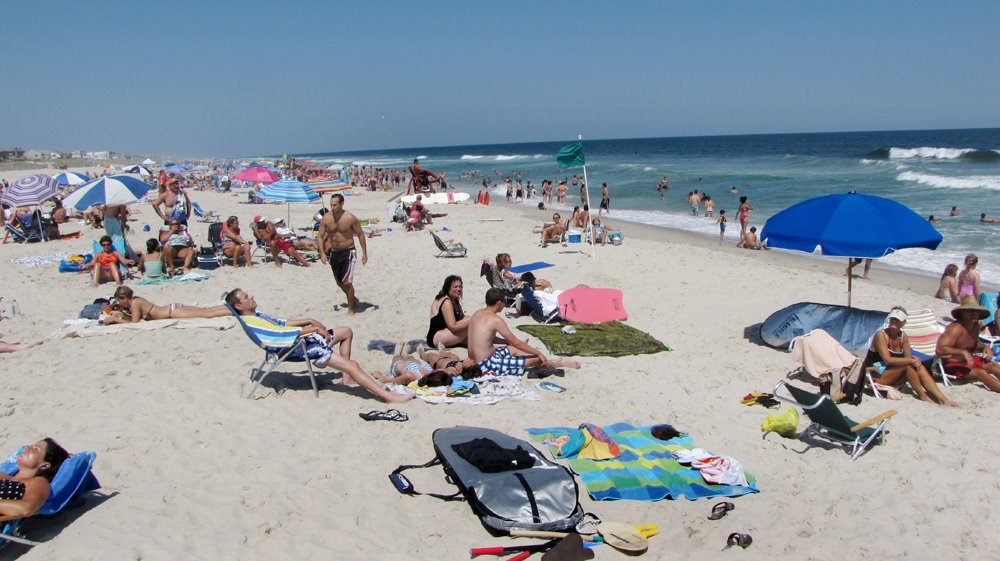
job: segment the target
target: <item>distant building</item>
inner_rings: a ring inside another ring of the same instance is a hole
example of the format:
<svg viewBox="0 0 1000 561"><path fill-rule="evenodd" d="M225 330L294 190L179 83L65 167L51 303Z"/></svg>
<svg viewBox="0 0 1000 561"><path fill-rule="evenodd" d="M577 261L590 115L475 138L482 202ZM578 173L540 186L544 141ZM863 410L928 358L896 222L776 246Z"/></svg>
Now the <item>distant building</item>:
<svg viewBox="0 0 1000 561"><path fill-rule="evenodd" d="M6 161L11 160L20 159L24 157L24 151L19 148L0 148L0 161Z"/></svg>
<svg viewBox="0 0 1000 561"><path fill-rule="evenodd" d="M110 151L89 151L84 153L84 157L89 159L98 160L106 160L110 158Z"/></svg>
<svg viewBox="0 0 1000 561"><path fill-rule="evenodd" d="M82 159L83 155L82 151L78 150L75 150L69 153L69 157L73 159Z"/></svg>

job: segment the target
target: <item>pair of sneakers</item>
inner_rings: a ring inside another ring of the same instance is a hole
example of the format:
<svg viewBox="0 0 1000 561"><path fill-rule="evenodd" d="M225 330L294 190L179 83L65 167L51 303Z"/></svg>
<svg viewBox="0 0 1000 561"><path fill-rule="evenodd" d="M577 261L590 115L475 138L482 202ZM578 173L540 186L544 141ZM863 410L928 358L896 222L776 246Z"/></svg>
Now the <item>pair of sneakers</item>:
<svg viewBox="0 0 1000 561"><path fill-rule="evenodd" d="M332 351L327 350L318 358L313 361L313 365L319 368L324 368L328 365L329 360L332 356Z"/></svg>

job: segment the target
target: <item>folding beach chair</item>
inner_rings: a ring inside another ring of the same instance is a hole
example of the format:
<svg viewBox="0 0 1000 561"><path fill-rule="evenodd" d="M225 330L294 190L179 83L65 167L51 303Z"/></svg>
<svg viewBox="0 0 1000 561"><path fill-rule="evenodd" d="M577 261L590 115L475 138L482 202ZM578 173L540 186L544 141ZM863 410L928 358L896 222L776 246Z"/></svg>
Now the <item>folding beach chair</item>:
<svg viewBox="0 0 1000 561"><path fill-rule="evenodd" d="M100 484L91 471L92 465L96 457L96 452L86 451L74 454L64 462L50 484L50 496L35 515L51 516L61 511L67 504L89 492L100 488ZM40 543L24 538L20 531L20 524L23 519L13 516L0 516L0 549L9 542L32 546ZM13 475L19 470L16 461L20 449L0 465L0 470L8 475Z"/></svg>
<svg viewBox="0 0 1000 561"><path fill-rule="evenodd" d="M192 202L192 209L199 222L214 223L221 221L221 217L214 211L206 211L196 202Z"/></svg>
<svg viewBox="0 0 1000 561"><path fill-rule="evenodd" d="M935 356L937 343L944 330L944 326L938 322L934 313L928 309L920 309L908 314L907 320L902 329L906 334L910 344L911 355L919 359L927 365L931 374L940 377L946 386L952 385L951 381L958 378L945 373L942 360Z"/></svg>
<svg viewBox="0 0 1000 561"><path fill-rule="evenodd" d="M555 322L562 321L559 312L558 305L551 313L546 314L541 304L535 295L533 288L529 284L525 283L522 287L521 295L522 301L528 304L532 311L532 315L536 316L544 324Z"/></svg>
<svg viewBox="0 0 1000 561"><path fill-rule="evenodd" d="M267 376L273 372L275 368L283 362L305 362L308 368L308 373L315 397L318 397L318 388L311 362L306 355L305 339L301 337L297 338L294 343L285 347L277 348L265 345L254 328L248 325L243 317L232 307L227 304L227 308L235 317L246 335L255 345L264 350L265 356L260 365L251 371L250 378L252 385L246 397L250 399Z"/></svg>
<svg viewBox="0 0 1000 561"><path fill-rule="evenodd" d="M13 238L16 242L23 243L40 242L44 240L41 232L35 229L22 230L20 226L16 226L8 222L5 225L6 236L5 234L5 244L7 236Z"/></svg>
<svg viewBox="0 0 1000 561"><path fill-rule="evenodd" d="M447 244L440 239L433 231L430 231L436 246L441 252L435 257L466 257L467 250L462 243L457 243Z"/></svg>
<svg viewBox="0 0 1000 561"><path fill-rule="evenodd" d="M788 384L786 379L782 379L776 385L772 393L776 398L801 408L812 422L805 431L841 445L853 447L851 461L855 461L859 457L873 444L884 441L885 427L897 411L889 410L876 417L860 423L856 423L844 415L829 396L813 393ZM792 398L779 395L779 391L784 386Z"/></svg>
<svg viewBox="0 0 1000 561"><path fill-rule="evenodd" d="M480 276L485 277L491 288L497 288L504 292L505 304L508 307L513 306L520 291L507 289L502 286L497 286L496 279L496 270L495 265L487 260L484 260L481 266Z"/></svg>

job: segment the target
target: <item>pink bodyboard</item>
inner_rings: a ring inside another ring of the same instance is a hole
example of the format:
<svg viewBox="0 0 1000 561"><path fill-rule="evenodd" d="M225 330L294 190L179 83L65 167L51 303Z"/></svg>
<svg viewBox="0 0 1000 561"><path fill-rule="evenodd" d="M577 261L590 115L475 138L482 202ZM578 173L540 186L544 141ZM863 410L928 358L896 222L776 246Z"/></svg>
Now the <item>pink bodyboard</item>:
<svg viewBox="0 0 1000 561"><path fill-rule="evenodd" d="M609 288L591 288L578 287L564 290L558 297L560 316L565 320L582 323L593 324L618 320L623 321L627 319L627 314L624 307L621 290Z"/></svg>

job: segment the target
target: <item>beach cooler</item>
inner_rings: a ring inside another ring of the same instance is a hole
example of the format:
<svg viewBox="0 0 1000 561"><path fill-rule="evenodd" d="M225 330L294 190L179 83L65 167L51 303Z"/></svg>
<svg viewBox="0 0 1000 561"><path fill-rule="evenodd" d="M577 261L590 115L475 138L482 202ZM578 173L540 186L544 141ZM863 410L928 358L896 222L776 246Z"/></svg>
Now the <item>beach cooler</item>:
<svg viewBox="0 0 1000 561"><path fill-rule="evenodd" d="M582 232L573 230L569 230L568 233L568 243L582 243Z"/></svg>
<svg viewBox="0 0 1000 561"><path fill-rule="evenodd" d="M198 268L204 270L212 270L217 269L220 265L220 258L216 253L213 248L201 247L196 258Z"/></svg>

